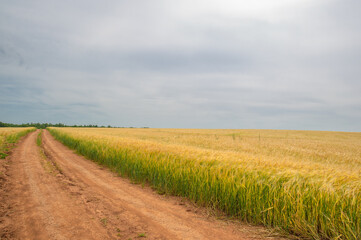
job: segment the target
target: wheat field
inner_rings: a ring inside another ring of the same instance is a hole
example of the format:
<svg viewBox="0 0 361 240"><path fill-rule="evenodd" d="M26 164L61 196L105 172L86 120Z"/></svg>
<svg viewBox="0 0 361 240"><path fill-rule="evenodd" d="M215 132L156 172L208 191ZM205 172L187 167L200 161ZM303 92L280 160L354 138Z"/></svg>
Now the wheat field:
<svg viewBox="0 0 361 240"><path fill-rule="evenodd" d="M311 239L361 239L361 133L277 130L216 130L182 129L76 128L49 128L50 133L66 145L74 149L79 153L135 181L148 183L158 190L169 194L187 197L200 205L220 210L231 216L240 220L277 228L299 236Z"/></svg>

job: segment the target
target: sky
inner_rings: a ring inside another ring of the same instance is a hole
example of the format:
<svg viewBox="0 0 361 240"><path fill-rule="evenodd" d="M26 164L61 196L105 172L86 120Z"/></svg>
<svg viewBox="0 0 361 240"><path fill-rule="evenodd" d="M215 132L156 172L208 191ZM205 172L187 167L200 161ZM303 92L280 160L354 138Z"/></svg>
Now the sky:
<svg viewBox="0 0 361 240"><path fill-rule="evenodd" d="M10 1L0 0L0 121L14 123L37 122L166 128L288 129L347 131L361 132L361 0L261 0L255 1L233 0L188 0L178 1L168 0L90 1L14 0Z"/></svg>

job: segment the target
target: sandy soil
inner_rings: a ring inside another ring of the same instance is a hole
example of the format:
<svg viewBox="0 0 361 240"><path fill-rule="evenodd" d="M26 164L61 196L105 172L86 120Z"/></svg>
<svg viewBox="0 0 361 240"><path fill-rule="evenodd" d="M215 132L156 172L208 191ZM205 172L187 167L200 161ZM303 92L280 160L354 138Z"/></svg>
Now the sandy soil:
<svg viewBox="0 0 361 240"><path fill-rule="evenodd" d="M221 220L206 209L197 207L185 199L160 195L148 187L143 187L120 177L106 169L76 154L55 140L47 131L43 131L43 144L41 149L35 144L38 131L30 134L22 140L14 150L10 157L0 163L0 239L150 239L281 239L262 227L256 227L227 220Z"/></svg>

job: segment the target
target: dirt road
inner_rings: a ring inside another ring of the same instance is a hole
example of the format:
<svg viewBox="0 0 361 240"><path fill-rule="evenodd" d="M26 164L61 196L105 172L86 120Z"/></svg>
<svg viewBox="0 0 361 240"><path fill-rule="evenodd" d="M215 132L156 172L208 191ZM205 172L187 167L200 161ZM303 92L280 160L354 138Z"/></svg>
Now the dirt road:
<svg viewBox="0 0 361 240"><path fill-rule="evenodd" d="M2 167L3 171L1 184L0 227L0 239L143 239L267 239L280 239L276 237L271 238L268 231L261 227L252 227L228 221L223 221L207 215L207 210L193 206L190 202L180 198L159 195L148 187L142 187L120 177L106 169L76 154L55 140L47 131L43 131L43 143L41 148L35 144L38 131L30 134L19 143L6 163Z"/></svg>

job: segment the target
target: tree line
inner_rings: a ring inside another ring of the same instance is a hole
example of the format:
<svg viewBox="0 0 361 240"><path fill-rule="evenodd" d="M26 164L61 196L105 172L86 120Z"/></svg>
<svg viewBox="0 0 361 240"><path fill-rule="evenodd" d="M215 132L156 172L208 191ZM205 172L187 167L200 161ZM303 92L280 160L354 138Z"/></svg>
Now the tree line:
<svg viewBox="0 0 361 240"><path fill-rule="evenodd" d="M106 127L110 128L113 127L109 125L107 126L101 126L89 124L90 125L68 125L61 123L55 123L57 124L49 123L24 123L20 124L6 123L0 121L0 127L35 127L39 129L44 129L48 127L86 127L91 128Z"/></svg>

